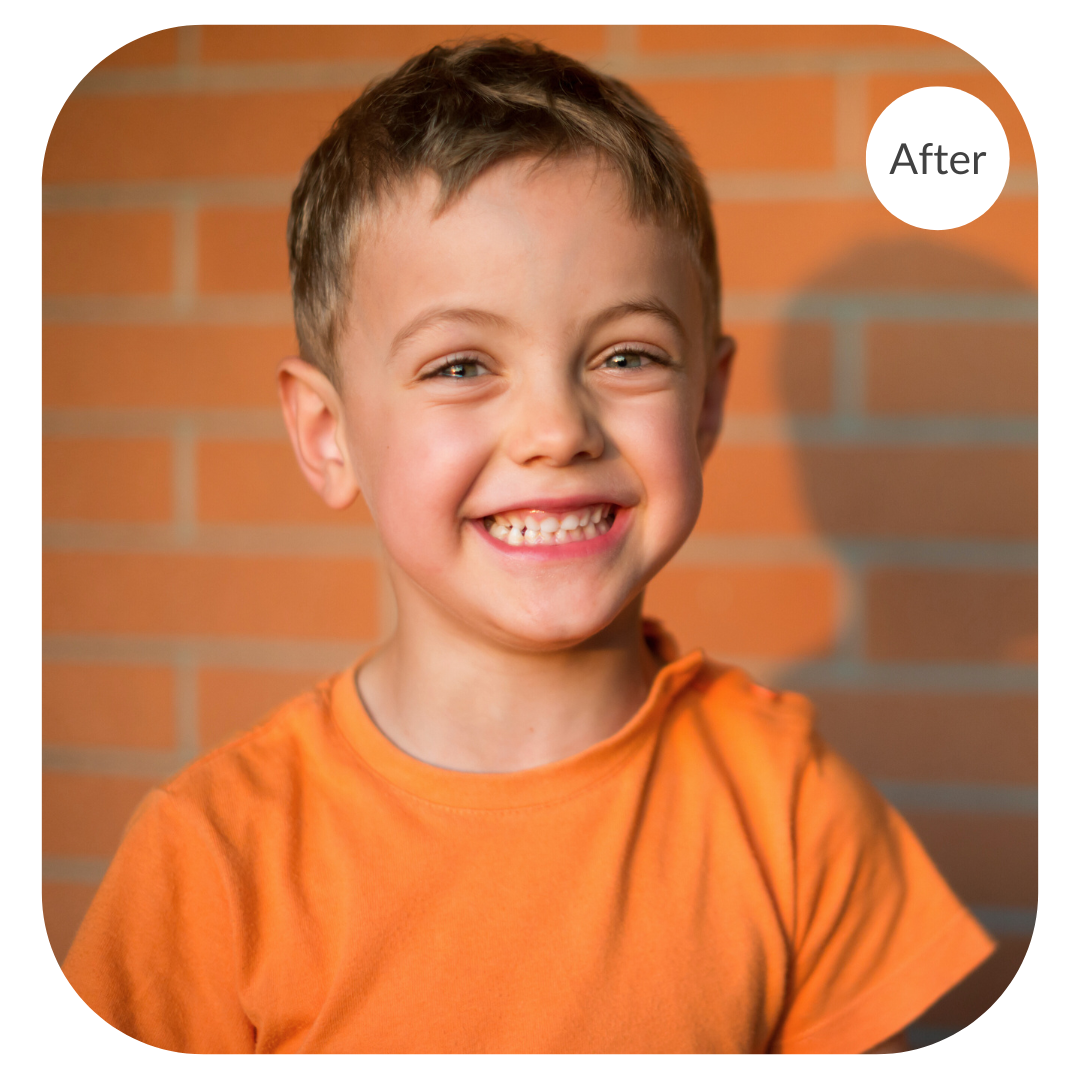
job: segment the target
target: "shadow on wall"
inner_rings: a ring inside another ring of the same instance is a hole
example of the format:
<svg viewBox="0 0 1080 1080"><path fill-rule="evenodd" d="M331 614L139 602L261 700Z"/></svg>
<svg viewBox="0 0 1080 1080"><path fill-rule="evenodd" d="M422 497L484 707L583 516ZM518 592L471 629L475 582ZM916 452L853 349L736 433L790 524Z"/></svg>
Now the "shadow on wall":
<svg viewBox="0 0 1080 1080"><path fill-rule="evenodd" d="M910 1034L915 1046L938 1040L975 1019L1001 995L1023 960L1034 919L1036 897L1037 421L1036 293L1010 270L932 239L864 243L808 281L787 310L777 352L777 383L790 439L793 472L808 530L823 543L839 577L835 631L814 658L789 664L777 683L806 691L816 703L824 736L875 783L904 814L956 891L1000 942L999 952L930 1011ZM807 350L807 343L823 340L832 347Z"/></svg>
<svg viewBox="0 0 1080 1080"><path fill-rule="evenodd" d="M855 678L857 665L893 665L892 678L917 685L920 665L1028 666L1036 662L1037 628L1034 585L1036 526L1036 293L1000 265L939 244L916 241L864 244L808 282L788 308L779 341L776 375L806 529L825 541L843 576L835 634L820 650L834 682ZM822 681L819 660L785 667L785 679L807 685ZM969 671L966 683L974 685L981 674L989 692L1007 690L1001 672ZM806 330L812 328L832 346L808 355Z"/></svg>

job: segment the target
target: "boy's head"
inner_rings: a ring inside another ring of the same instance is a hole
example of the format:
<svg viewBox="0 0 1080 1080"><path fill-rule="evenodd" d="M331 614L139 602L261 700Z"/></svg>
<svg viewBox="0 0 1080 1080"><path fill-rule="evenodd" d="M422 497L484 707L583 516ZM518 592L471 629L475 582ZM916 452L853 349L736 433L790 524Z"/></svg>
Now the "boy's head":
<svg viewBox="0 0 1080 1080"><path fill-rule="evenodd" d="M537 46L498 41L430 51L365 92L341 117L305 167L290 216L290 248L298 335L303 358L282 364L280 382L286 418L302 470L331 506L345 506L362 490L386 549L401 617L413 625L442 623L516 648L560 648L591 638L623 616L633 618L641 590L686 539L700 509L702 462L716 440L731 343L719 335L716 247L704 184L678 136L626 87Z"/></svg>

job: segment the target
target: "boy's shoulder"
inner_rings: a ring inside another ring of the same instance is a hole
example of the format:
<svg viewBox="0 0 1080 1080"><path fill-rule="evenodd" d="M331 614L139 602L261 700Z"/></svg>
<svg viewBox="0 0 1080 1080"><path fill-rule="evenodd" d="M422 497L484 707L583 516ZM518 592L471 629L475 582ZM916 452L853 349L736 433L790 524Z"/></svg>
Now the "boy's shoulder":
<svg viewBox="0 0 1080 1080"><path fill-rule="evenodd" d="M786 831L793 827L815 834L842 833L851 844L870 842L876 831L892 831L887 805L875 788L825 742L816 729L814 706L802 693L772 690L758 683L746 671L703 658L696 676L674 703L670 739L682 742L681 766L710 771L716 789L726 791L739 804L744 825L752 832Z"/></svg>
<svg viewBox="0 0 1080 1080"><path fill-rule="evenodd" d="M808 698L799 692L772 689L757 681L743 669L704 657L692 684L712 719L719 724L749 725L763 735L781 738L808 738L814 728L814 709Z"/></svg>
<svg viewBox="0 0 1080 1080"><path fill-rule="evenodd" d="M685 714L713 736L732 743L759 742L809 753L814 739L814 709L810 701L800 693L774 690L763 685L741 668L710 658L700 649L684 655L673 637L656 619L646 619L644 625L645 638L654 654L670 669L683 668L690 677L683 679L681 689L672 702L676 714Z"/></svg>
<svg viewBox="0 0 1080 1080"><path fill-rule="evenodd" d="M343 748L333 725L331 700L335 682L348 674L342 673L325 680L276 708L254 727L196 759L156 790L179 803L196 803L213 817L232 817L243 809L269 812L310 783L312 777L332 771L336 759L341 760Z"/></svg>
<svg viewBox="0 0 1080 1080"><path fill-rule="evenodd" d="M808 734L813 726L813 705L800 693L771 689L762 685L740 667L711 658L700 648L684 654L670 632L657 619L645 619L643 628L646 643L655 658L669 670L681 670L691 677L680 680L690 692L700 700L716 723L749 723L775 733Z"/></svg>
<svg viewBox="0 0 1080 1080"><path fill-rule="evenodd" d="M820 750L820 739L815 730L815 710L809 699L800 693L772 689L761 684L743 669L703 657L697 673L688 687L683 713L715 747L729 768L748 767L762 773L770 764L784 772L804 767Z"/></svg>

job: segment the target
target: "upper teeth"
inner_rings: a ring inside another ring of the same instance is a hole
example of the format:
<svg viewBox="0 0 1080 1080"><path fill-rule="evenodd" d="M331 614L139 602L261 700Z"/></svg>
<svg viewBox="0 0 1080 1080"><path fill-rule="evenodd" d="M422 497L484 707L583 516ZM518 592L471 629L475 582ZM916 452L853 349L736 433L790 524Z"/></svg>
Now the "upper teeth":
<svg viewBox="0 0 1080 1080"><path fill-rule="evenodd" d="M592 538L607 532L611 526L612 508L610 504L597 504L558 515L535 511L502 513L483 519L490 534L512 546L544 544L559 544Z"/></svg>

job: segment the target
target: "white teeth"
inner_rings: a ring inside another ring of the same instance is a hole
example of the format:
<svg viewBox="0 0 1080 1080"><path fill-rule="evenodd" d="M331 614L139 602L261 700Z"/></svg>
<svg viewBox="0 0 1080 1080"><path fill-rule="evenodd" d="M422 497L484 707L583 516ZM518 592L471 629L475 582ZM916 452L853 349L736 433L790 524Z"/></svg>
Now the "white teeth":
<svg viewBox="0 0 1080 1080"><path fill-rule="evenodd" d="M602 503L572 511L560 516L538 512L513 512L494 514L484 519L485 526L493 537L511 546L564 544L593 539L608 532L612 523L612 505Z"/></svg>

